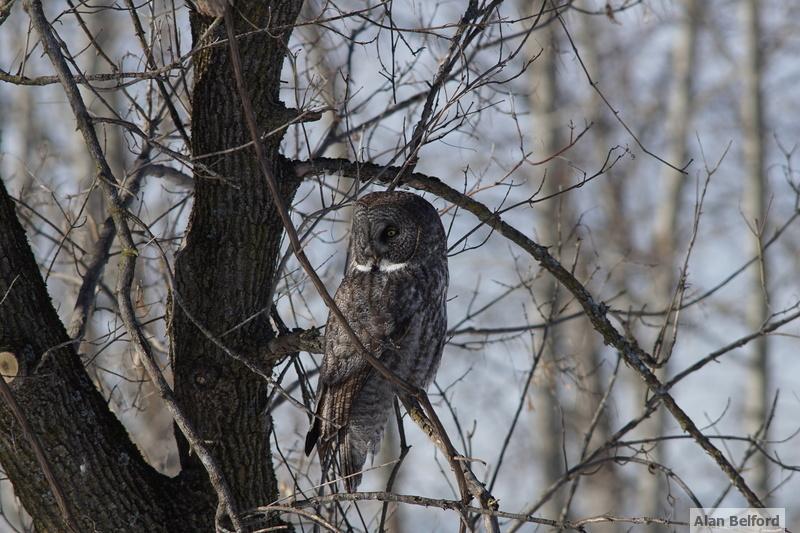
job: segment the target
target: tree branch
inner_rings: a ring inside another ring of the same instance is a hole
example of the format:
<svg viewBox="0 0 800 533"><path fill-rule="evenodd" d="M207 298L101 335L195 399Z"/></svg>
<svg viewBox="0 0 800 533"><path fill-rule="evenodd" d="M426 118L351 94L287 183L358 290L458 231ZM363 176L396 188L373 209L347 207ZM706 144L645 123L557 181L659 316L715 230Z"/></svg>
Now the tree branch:
<svg viewBox="0 0 800 533"><path fill-rule="evenodd" d="M535 517L525 514L505 512L493 509L486 509L469 506L465 506L459 501L443 499L436 499L413 495L407 495L383 492L358 492L354 493L335 493L296 501L293 507L302 508L325 502L354 501L387 501L427 507L434 507L446 510L461 511L463 507L470 512L501 518L511 519L556 528L583 531L586 524L599 523L660 524L681 525L687 525L687 523L648 517L620 517L608 514L572 521L562 521L552 520ZM267 506L250 512L256 511L265 512L271 510L273 506Z"/></svg>
<svg viewBox="0 0 800 533"><path fill-rule="evenodd" d="M759 498L749 487L739 472L699 429L667 391L668 390L647 366L654 361L652 356L643 350L632 340L625 337L612 325L607 316L607 306L602 302L596 301L590 292L541 245L537 243L509 224L483 204L449 186L438 178L416 172L409 175L404 184L419 190L429 192L473 214L484 224L517 245L531 256L572 294L580 305L596 331L602 335L604 342L618 350L627 364L645 382L652 394L660 399L684 431L688 433L717 464L752 507L764 507ZM342 159L319 158L313 161L294 161L295 173L301 178L313 173L341 174L365 181L373 179L385 184L392 182L388 178L401 170L370 163L356 163Z"/></svg>
<svg viewBox="0 0 800 533"><path fill-rule="evenodd" d="M108 216L102 226L98 238L90 250L86 254L87 267L82 279L74 307L70 316L67 334L74 340L80 340L83 336L92 311L96 296L96 289L108 260L110 251L116 232L113 216ZM123 208L127 208L138 192L143 179L146 174L144 167L150 156L151 147L149 143L145 143L142 151L137 158L137 170L134 174L133 178L121 191L119 202Z"/></svg>

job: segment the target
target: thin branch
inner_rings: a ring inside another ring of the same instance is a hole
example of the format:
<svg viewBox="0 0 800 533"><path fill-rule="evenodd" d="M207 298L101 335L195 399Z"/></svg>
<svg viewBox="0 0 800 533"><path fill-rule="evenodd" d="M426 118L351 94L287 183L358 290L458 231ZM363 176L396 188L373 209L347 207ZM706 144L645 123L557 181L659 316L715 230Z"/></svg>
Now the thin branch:
<svg viewBox="0 0 800 533"><path fill-rule="evenodd" d="M616 119L623 127L643 152L680 173L687 174L686 170L692 162L690 159L683 167L678 167L659 156L647 148L622 118L619 111L614 108L600 89L597 82L591 76L565 23L561 14L556 11L556 16L570 43L570 45L590 85L612 113Z"/></svg>
<svg viewBox="0 0 800 533"><path fill-rule="evenodd" d="M78 340L82 338L94 305L97 287L109 258L116 231L113 217L109 215L103 223L98 237L91 249L87 252L85 261L87 265L69 321L67 333L71 339ZM126 209L137 194L145 174L145 169L141 167L150 159L151 144L145 143L142 151L137 158L136 165L137 169L131 181L125 187L120 189L119 201L122 208ZM150 129L154 128L156 124L151 124Z"/></svg>
<svg viewBox="0 0 800 533"><path fill-rule="evenodd" d="M387 501L427 507L434 507L446 510L461 511L463 507L470 512L501 518L511 519L556 528L584 531L584 525L595 523L662 524L687 526L687 522L672 521L659 518L641 517L620 517L609 514L586 518L574 521L558 521L534 517L527 514L513 513L490 509L485 509L469 506L464 506L461 502L453 500L428 498L420 496L380 492L358 492L354 493L335 493L297 501L293 507L302 508L325 502L356 501Z"/></svg>
<svg viewBox="0 0 800 533"><path fill-rule="evenodd" d="M159 76L154 78L162 97L164 104L167 108L171 118L181 137L187 145L191 145L191 141L187 133L184 128L182 120L171 98L166 86L170 82ZM125 3L128 8L135 32L146 58L148 67L152 70L157 70L157 66L155 57L145 38L144 31L137 13L137 9L132 0L125 0ZM174 94L175 88L170 85L170 88Z"/></svg>
<svg viewBox="0 0 800 533"><path fill-rule="evenodd" d="M444 453L454 470L461 471L470 494L480 503L482 510L498 510L498 501L486 489L483 483L479 481L470 468L467 458L459 457L443 428L435 426L435 422L427 418L420 407L411 397L400 397L410 417L439 449ZM499 525L495 516L488 514L483 514L485 520L484 524L487 532L499 533Z"/></svg>
<svg viewBox="0 0 800 533"><path fill-rule="evenodd" d="M761 337L770 333L791 322L800 318L800 309L781 319L765 324L758 330L752 333L742 337L710 353L690 366L678 373L663 385L666 389L670 389L676 384L690 374L695 372L709 363L716 360L722 355L735 349L746 345L751 341Z"/></svg>

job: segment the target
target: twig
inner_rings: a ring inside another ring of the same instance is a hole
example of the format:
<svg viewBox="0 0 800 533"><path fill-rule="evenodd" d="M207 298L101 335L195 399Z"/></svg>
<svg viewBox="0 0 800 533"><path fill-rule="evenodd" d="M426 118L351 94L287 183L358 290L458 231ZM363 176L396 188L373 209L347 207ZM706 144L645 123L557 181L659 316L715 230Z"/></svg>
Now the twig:
<svg viewBox="0 0 800 533"><path fill-rule="evenodd" d="M96 296L96 289L108 260L110 251L116 232L113 216L108 216L102 226L98 238L86 255L87 268L83 276L74 307L70 316L67 334L72 340L79 340L84 334ZM123 208L127 208L137 193L145 174L142 165L150 159L151 144L145 143L142 151L137 158L138 168L129 184L122 191L119 198L119 202Z"/></svg>
<svg viewBox="0 0 800 533"><path fill-rule="evenodd" d="M663 385L666 389L670 389L676 384L690 374L693 373L724 354L747 344L751 341L772 332L789 323L800 318L800 309L782 319L764 324L759 330L738 339L710 353L692 365L678 373Z"/></svg>
<svg viewBox="0 0 800 533"><path fill-rule="evenodd" d="M191 145L191 140L184 127L180 116L167 90L166 85L170 85L170 89L175 93L175 89L161 75L154 78L171 118L181 137L187 145ZM135 32L146 57L148 68L154 71L158 69L155 57L145 38L144 31L137 13L137 8L131 0L125 0L125 3L128 8Z"/></svg>
<svg viewBox="0 0 800 533"><path fill-rule="evenodd" d="M394 484L400 468L411 447L407 443L406 441L402 418L400 411L398 399L395 397L393 401L393 405L397 424L400 441L400 456L392 469L386 484L386 488L385 492L392 492ZM378 531L380 533L384 533L386 520L388 512L389 502L384 502L382 506L381 514Z"/></svg>
<svg viewBox="0 0 800 533"><path fill-rule="evenodd" d="M484 485L477 479L471 470L467 461L461 461L453 446L444 430L438 428L426 417L418 404L412 398L400 397L405 408L411 418L444 454L454 471L463 472L469 493L479 501L482 509L497 510L498 502L486 489ZM494 515L483 514L486 531L499 532L499 525Z"/></svg>
<svg viewBox="0 0 800 533"><path fill-rule="evenodd" d="M686 168L692 163L692 160L688 161L682 169L669 162L648 149L622 118L619 111L614 108L599 88L597 82L592 78L564 21L560 13L556 9L556 17L568 39L571 47L590 85L612 113L616 119L623 127L643 152L657 160L682 174L687 174Z"/></svg>
<svg viewBox="0 0 800 533"><path fill-rule="evenodd" d="M592 437L597 426L607 406L608 400L616 382L617 377L619 373L621 358L617 357L617 361L605 391L595 410L595 412L588 428L584 435L580 459L585 462ZM568 515L570 506L578 487L580 477L575 477L569 489L569 493L560 515L559 520L565 520Z"/></svg>
<svg viewBox="0 0 800 533"><path fill-rule="evenodd" d="M397 184L402 183L404 176L411 172L416 165L417 156L422 144L424 136L429 125L429 120L433 111L433 104L447 79L458 58L463 55L464 49L475 36L483 30L483 24L476 24L477 28L467 33L468 28L473 27L473 19L483 14L484 24L496 5L502 2L502 0L495 0L489 5L479 10L477 0L470 0L468 5L460 20L455 34L452 38L450 46L446 57L441 60L436 74L427 94L420 117L416 124L407 147L408 155L405 162L394 177L389 185L389 190L394 189Z"/></svg>
<svg viewBox="0 0 800 533"><path fill-rule="evenodd" d="M37 461L41 467L48 484L62 515L63 520L70 531L76 533L80 531L69 508L62 488L51 467L38 436L33 430L19 405L16 401L8 384L0 376L0 394L20 426L23 434L30 444Z"/></svg>
<svg viewBox="0 0 800 533"><path fill-rule="evenodd" d="M317 514L296 507L274 504L249 510L244 514L248 517L258 514L266 514L280 512L295 514L306 518L330 531L337 533L341 531L337 527Z"/></svg>
<svg viewBox="0 0 800 533"><path fill-rule="evenodd" d="M548 338L549 328L545 328L543 334L539 349L534 355L530 369L526 376L523 388L520 394L519 400L510 425L508 430L504 438L489 485L489 491L493 490L499 474L505 455L518 422L527 398L528 390L533 381L533 377L542 357L543 352ZM548 322L553 319L552 314L548 318Z"/></svg>

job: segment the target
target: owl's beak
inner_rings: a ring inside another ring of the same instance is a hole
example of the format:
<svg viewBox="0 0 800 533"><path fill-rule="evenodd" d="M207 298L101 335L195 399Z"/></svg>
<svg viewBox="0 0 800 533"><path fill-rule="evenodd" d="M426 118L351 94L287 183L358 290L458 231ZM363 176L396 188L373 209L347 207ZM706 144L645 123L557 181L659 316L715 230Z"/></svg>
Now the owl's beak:
<svg viewBox="0 0 800 533"><path fill-rule="evenodd" d="M381 246L377 243L371 242L373 243L368 244L365 251L365 255L373 260L376 265L381 261L382 257L382 253Z"/></svg>
<svg viewBox="0 0 800 533"><path fill-rule="evenodd" d="M370 264L374 267L380 263L380 255L372 244L368 244L363 247L361 251L362 257L368 258Z"/></svg>
<svg viewBox="0 0 800 533"><path fill-rule="evenodd" d="M372 262L372 269L376 271L379 267L381 261L381 257L379 253L377 253L374 249L370 249L369 252L369 257L371 258Z"/></svg>

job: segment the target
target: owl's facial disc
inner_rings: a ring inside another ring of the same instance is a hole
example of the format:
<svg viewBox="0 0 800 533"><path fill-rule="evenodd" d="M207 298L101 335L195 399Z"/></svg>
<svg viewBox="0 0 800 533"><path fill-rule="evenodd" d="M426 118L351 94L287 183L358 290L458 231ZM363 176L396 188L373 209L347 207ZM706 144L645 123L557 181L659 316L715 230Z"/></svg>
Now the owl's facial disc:
<svg viewBox="0 0 800 533"><path fill-rule="evenodd" d="M356 270L362 272L383 272L387 273L399 271L407 267L416 250L418 235L418 224L399 209L389 206L381 206L381 209L365 209L355 213L354 219L353 248L353 256L352 267Z"/></svg>
<svg viewBox="0 0 800 533"><path fill-rule="evenodd" d="M360 255L362 260L354 260L354 268L361 272L382 272L387 273L399 271L407 267L408 262L399 258L395 249L398 243L395 242L401 231L392 223L380 222L370 226L369 237Z"/></svg>

